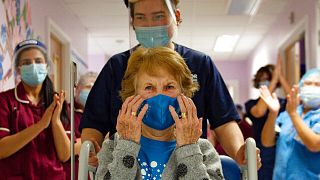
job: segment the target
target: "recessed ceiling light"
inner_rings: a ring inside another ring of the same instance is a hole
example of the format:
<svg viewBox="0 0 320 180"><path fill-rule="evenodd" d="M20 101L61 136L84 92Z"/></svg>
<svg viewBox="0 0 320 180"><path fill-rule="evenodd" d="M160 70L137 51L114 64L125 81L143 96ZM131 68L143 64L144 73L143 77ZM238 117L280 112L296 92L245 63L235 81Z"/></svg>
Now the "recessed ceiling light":
<svg viewBox="0 0 320 180"><path fill-rule="evenodd" d="M218 37L215 44L214 49L215 52L231 52L233 51L236 44L240 36L238 35L222 35Z"/></svg>
<svg viewBox="0 0 320 180"><path fill-rule="evenodd" d="M228 14L233 15L239 15L244 14L251 15L251 16L255 15L260 5L261 1L262 0L230 0L230 2L228 8Z"/></svg>

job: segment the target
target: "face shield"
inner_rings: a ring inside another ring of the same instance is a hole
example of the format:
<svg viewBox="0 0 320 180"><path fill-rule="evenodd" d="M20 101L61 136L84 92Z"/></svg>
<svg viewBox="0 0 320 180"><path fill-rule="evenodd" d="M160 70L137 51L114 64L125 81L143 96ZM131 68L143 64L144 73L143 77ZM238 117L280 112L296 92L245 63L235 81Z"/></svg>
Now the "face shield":
<svg viewBox="0 0 320 180"><path fill-rule="evenodd" d="M172 39L177 35L177 22L175 14L175 4L170 0L129 0L128 6L129 14L130 30L129 28L130 48L133 49L139 44L146 48L160 47L163 46L171 47L172 43Z"/></svg>
<svg viewBox="0 0 320 180"><path fill-rule="evenodd" d="M13 56L14 61L14 65L15 73L17 74L19 70L21 71L21 68L19 68L19 64L20 59L18 59L22 51L29 50L32 48L34 48L42 52L44 56L45 60L46 66L41 66L37 65L37 71L39 74L37 74L37 78L41 79L45 79L48 73L50 73L50 68L52 65L47 55L47 47L41 42L37 40L33 39L28 39L18 43L14 50L14 58ZM40 82L35 82L36 80L30 77L34 77L29 74L35 70L30 66L29 65L28 69L24 67L24 73L20 72L18 76L15 76L15 85L16 85L20 82L21 78L25 80L31 82L28 84L35 84ZM42 73L39 73L41 71Z"/></svg>

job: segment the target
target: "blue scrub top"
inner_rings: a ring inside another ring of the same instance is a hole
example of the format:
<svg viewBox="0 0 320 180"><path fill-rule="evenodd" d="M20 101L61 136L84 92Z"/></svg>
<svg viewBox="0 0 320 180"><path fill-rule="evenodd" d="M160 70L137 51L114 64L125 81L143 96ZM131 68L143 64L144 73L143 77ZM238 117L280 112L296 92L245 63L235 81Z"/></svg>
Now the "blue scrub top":
<svg viewBox="0 0 320 180"><path fill-rule="evenodd" d="M183 46L181 45L175 44L175 51L179 53L184 59L190 70L193 76L193 80L198 82L200 86L199 90L192 98L197 108L198 117L203 117L203 133L202 137L206 138L207 134L207 124L205 120L208 119L213 129L233 120L240 120L232 99L224 82L219 72L210 57L202 53ZM116 121L122 102L119 93L121 86L121 82L127 67L127 63L130 55L130 50L117 54L111 57L100 73L93 87L90 92L86 103L85 110L80 123L80 132L84 128L91 128L96 129L105 135L109 132L112 134L116 132Z"/></svg>
<svg viewBox="0 0 320 180"><path fill-rule="evenodd" d="M251 110L258 102L260 98L256 99L250 100L245 103L246 114L250 119L253 122L252 127L257 146L260 150L261 162L263 164L261 168L259 169L258 174L258 179L261 180L268 180L272 179L273 169L274 171L275 156L275 152L276 150L274 146L272 147L264 147L261 143L261 135L263 127L267 119L269 111L267 110L265 114L261 117L257 118L255 117L251 114ZM285 111L286 103L286 99L279 98L280 105L280 109L279 113Z"/></svg>
<svg viewBox="0 0 320 180"><path fill-rule="evenodd" d="M320 176L320 152L310 152L304 144L298 134L287 112L282 112L277 119L276 124L280 126L281 130L279 136L277 140L276 149L276 158L273 179L296 179L303 180L301 179L312 180L319 180ZM317 134L320 134L320 109L316 109L318 110L309 111L303 118L304 123ZM297 111L301 117L303 110L303 106L298 106Z"/></svg>

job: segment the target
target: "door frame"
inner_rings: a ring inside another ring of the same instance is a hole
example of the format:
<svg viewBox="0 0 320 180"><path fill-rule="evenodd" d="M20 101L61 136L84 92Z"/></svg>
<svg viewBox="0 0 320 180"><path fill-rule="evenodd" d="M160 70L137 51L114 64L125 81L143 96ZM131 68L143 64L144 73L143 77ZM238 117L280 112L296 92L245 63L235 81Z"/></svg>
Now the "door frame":
<svg viewBox="0 0 320 180"><path fill-rule="evenodd" d="M287 47L291 44L292 44L300 38L302 33L304 33L305 45L305 51L306 69L307 71L310 66L310 55L311 53L309 47L309 41L310 43L309 36L309 32L310 34L309 27L309 20L308 16L305 16L300 22L295 25L292 29L280 42L278 46L279 52L283 60L285 59L285 51Z"/></svg>
<svg viewBox="0 0 320 180"><path fill-rule="evenodd" d="M47 26L46 35L46 43L48 47L48 52L47 52L50 59L51 51L51 39L50 37L52 33L62 44L62 59L63 59L61 63L62 68L61 73L62 71L61 78L62 84L60 85L61 89L65 90L65 92L70 92L70 78L69 71L70 73L71 45L71 39L54 21L49 17L47 17L47 23L46 28ZM66 100L70 101L69 93L66 93Z"/></svg>

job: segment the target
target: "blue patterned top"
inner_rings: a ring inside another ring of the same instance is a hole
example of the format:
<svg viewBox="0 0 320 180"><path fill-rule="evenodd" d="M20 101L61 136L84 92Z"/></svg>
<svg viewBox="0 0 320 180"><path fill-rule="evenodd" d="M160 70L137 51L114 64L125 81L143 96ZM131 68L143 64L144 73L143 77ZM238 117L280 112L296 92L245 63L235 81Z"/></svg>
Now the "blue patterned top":
<svg viewBox="0 0 320 180"><path fill-rule="evenodd" d="M176 141L165 142L151 139L141 136L141 140L140 141L141 147L138 156L138 160L141 170L142 179L149 180L159 180L161 179L161 175L163 171L166 166L166 164L176 146Z"/></svg>

